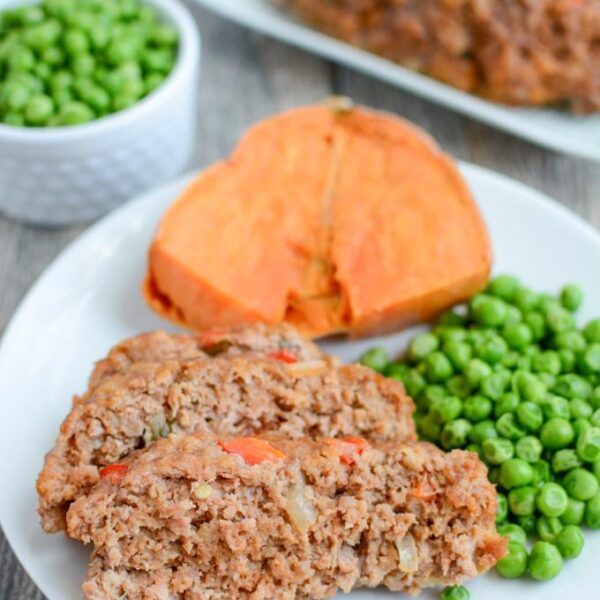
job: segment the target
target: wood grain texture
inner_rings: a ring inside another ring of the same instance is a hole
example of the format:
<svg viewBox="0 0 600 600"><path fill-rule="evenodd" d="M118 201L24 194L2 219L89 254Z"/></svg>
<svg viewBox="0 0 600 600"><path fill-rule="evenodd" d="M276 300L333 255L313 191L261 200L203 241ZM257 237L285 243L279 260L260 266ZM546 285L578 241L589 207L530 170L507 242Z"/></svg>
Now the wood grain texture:
<svg viewBox="0 0 600 600"><path fill-rule="evenodd" d="M355 72L339 67L300 51L242 29L217 18L186 0L196 17L203 35L204 55L199 93L197 142L190 168L196 168L221 158L229 152L248 125L281 109L319 100L333 93L348 95L358 102L398 113L428 130L448 152L461 159L468 160L509 175L549 194L600 229L600 166L547 151L453 113ZM4 329L23 295L51 260L82 231L83 227L55 230L25 227L0 217L0 333ZM0 600L41 600L43 596L27 576L0 531Z"/></svg>

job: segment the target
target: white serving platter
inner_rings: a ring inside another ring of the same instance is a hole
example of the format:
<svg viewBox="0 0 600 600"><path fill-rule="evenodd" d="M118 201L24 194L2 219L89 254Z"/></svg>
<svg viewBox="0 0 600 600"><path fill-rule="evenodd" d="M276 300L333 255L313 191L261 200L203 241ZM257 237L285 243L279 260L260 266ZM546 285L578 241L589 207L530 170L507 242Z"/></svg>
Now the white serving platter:
<svg viewBox="0 0 600 600"><path fill-rule="evenodd" d="M271 0L195 0L201 5L230 20L280 40L380 79L434 102L522 138L553 150L596 161L600 161L600 115L574 115L564 110L535 108L513 108L500 105L461 91L372 54L322 34L299 22L274 6Z"/></svg>

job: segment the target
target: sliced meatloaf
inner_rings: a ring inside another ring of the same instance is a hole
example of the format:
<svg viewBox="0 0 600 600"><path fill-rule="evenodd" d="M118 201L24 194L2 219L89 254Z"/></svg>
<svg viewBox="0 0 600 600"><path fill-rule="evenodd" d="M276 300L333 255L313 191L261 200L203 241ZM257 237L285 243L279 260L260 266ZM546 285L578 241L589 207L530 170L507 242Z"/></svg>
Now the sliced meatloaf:
<svg viewBox="0 0 600 600"><path fill-rule="evenodd" d="M565 104L580 112L600 111L600 0L274 0L325 32L414 69L423 72L458 88L483 95L503 103L523 105Z"/></svg>
<svg viewBox="0 0 600 600"><path fill-rule="evenodd" d="M125 597L129 600L219 600L243 598L258 600L322 599L358 587L387 586L390 590L414 593L427 586L458 584L490 568L505 552L506 540L497 534L495 520L497 500L494 488L488 481L486 469L475 454L457 450L447 454L428 444L390 442L370 445L360 438L314 441L307 439L290 440L277 437L233 439L199 435L167 437L123 463L108 469L92 492L76 501L68 512L68 533L95 548L83 591L88 600Z"/></svg>
<svg viewBox="0 0 600 600"><path fill-rule="evenodd" d="M161 331L142 334L122 341L111 350L106 358L98 362L90 378L89 387L94 388L104 379L126 370L133 364L140 362L165 362L170 360L187 361L208 356L232 356L241 354L269 355L278 356L292 362L296 360L303 361L322 358L323 354L315 344L298 333L293 327L286 325L272 327L259 323L235 328L209 330L196 335L173 334Z"/></svg>
<svg viewBox="0 0 600 600"><path fill-rule="evenodd" d="M100 384L78 400L63 424L56 444L48 454L37 484L43 528L48 532L64 529L64 516L69 504L97 482L99 469L122 458L171 432L182 433L214 431L234 435L253 434L277 429L292 438L308 435L320 436L361 435L374 440L415 440L416 436L412 415L414 407L401 385L360 366L338 366L330 359L289 364L274 360L235 356L230 358L216 357L189 362L137 363L125 371L104 379Z"/></svg>

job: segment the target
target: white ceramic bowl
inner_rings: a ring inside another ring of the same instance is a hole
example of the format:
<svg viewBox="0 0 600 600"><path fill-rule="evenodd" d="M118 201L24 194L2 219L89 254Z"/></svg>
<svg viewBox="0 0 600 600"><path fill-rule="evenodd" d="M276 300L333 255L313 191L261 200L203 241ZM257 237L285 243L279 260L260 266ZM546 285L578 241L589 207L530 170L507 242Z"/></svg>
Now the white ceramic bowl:
<svg viewBox="0 0 600 600"><path fill-rule="evenodd" d="M144 0L161 14L162 18L178 30L180 38L178 58L174 69L161 87L132 107L85 125L55 128L25 128L0 125L0 211L13 218L35 224L56 226L91 221L128 199L176 175L186 167L192 150L195 130L195 106L197 77L201 51L199 33L191 16L178 0ZM14 0L8 4L18 5L27 3Z"/></svg>

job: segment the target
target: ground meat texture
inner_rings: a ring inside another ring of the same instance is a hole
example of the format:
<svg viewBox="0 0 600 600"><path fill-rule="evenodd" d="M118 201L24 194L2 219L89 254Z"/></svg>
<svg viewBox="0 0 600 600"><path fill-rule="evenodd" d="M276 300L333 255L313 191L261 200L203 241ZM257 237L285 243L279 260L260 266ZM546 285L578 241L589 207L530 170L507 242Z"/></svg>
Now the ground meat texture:
<svg viewBox="0 0 600 600"><path fill-rule="evenodd" d="M98 481L100 467L119 461L130 453L172 432L217 431L225 434L244 435L277 430L291 438L309 435L319 436L360 435L373 440L415 440L416 436L412 415L415 406L406 395L401 384L385 378L362 366L339 366L331 359L287 364L274 360L235 356L230 358L216 357L191 362L137 363L124 372L110 377L77 401L61 428L60 435L54 447L48 454L37 484L40 501L39 509L43 527L48 533L64 529L64 517L69 504Z"/></svg>
<svg viewBox="0 0 600 600"><path fill-rule="evenodd" d="M488 481L486 469L475 454L456 450L447 454L428 444L388 442L370 445L351 462L341 460L341 449L329 440L265 438L283 457L249 465L238 455L227 452L221 439L199 434L187 436L171 436L130 457L127 472L118 482L104 479L88 494L74 503L68 513L68 533L75 538L95 546L83 591L89 600L126 597L130 600L220 600L239 598L262 600L322 599L358 587L387 586L390 590L414 593L427 586L458 584L489 569L505 552L506 542L495 529L496 492Z"/></svg>
<svg viewBox="0 0 600 600"><path fill-rule="evenodd" d="M600 0L275 0L323 31L467 91L481 94L499 102L522 105L567 104L580 113L600 110Z"/></svg>
<svg viewBox="0 0 600 600"><path fill-rule="evenodd" d="M271 355L276 356L278 352L285 352L300 361L316 360L322 358L323 354L315 344L298 333L293 327L285 325L272 327L259 323L247 326L206 331L196 335L171 334L163 331L150 332L126 339L110 350L107 357L97 363L89 382L89 389L94 388L106 378L125 371L134 364L141 362L187 361L209 356L262 355Z"/></svg>

